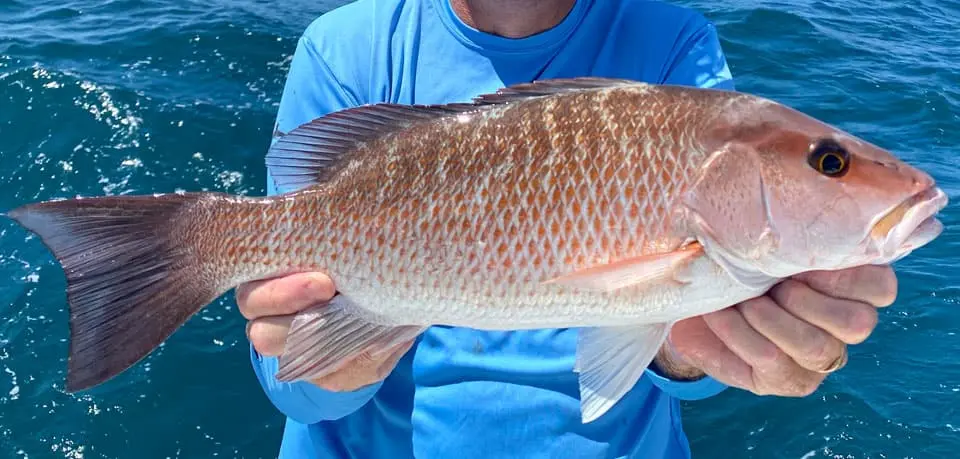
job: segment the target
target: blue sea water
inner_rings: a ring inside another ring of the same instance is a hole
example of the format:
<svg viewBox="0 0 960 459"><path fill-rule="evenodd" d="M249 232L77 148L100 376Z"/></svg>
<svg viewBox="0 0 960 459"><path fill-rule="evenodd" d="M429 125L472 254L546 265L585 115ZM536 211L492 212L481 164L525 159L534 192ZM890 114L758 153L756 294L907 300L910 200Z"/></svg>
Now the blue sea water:
<svg viewBox="0 0 960 459"><path fill-rule="evenodd" d="M701 11L717 23L740 89L782 101L890 149L931 172L955 201L943 215L948 231L932 245L897 264L901 288L897 304L882 311L878 330L867 342L853 348L849 366L829 378L817 393L804 399L759 397L733 389L710 400L684 404L684 424L697 458L954 458L960 453L960 305L960 95L960 3L956 0L725 1L680 1ZM300 31L315 17L340 3L327 1L187 0L2 0L0 12L0 210L36 200L77 195L149 193L181 189L263 194L263 158L290 55ZM249 365L243 321L229 296L202 311L150 357L111 382L81 395L63 392L68 334L62 271L36 238L7 222L1 222L0 241L0 458L276 457L283 420L263 396Z"/></svg>

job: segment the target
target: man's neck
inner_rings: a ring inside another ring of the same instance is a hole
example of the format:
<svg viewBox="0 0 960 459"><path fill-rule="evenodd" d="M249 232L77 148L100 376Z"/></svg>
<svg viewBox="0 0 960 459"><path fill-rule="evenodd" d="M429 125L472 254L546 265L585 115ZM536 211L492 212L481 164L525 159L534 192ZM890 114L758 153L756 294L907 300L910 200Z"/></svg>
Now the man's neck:
<svg viewBox="0 0 960 459"><path fill-rule="evenodd" d="M448 0L457 16L466 24L484 32L509 38L521 38L537 34L554 27L560 23L571 10L577 0Z"/></svg>

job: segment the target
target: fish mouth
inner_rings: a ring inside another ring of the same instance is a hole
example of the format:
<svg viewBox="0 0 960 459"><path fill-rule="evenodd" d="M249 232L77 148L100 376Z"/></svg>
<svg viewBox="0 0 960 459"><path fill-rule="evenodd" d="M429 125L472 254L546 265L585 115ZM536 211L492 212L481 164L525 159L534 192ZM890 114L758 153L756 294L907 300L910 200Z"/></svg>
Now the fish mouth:
<svg viewBox="0 0 960 459"><path fill-rule="evenodd" d="M943 190L935 186L931 186L911 196L878 218L871 228L870 238L879 258L876 263L889 263L902 258L914 250L927 244L937 238L943 232L943 224L935 217L948 203L948 197Z"/></svg>

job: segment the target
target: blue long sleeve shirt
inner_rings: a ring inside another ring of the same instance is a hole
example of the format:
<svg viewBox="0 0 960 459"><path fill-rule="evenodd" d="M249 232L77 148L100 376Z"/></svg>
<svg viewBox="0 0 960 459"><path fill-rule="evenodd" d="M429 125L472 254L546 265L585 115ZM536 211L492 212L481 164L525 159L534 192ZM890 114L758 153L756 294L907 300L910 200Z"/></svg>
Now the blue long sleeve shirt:
<svg viewBox="0 0 960 459"><path fill-rule="evenodd" d="M689 447L680 422L679 401L712 397L726 387L709 377L691 382L672 381L650 368L632 390L605 415L591 424L581 424L577 375L573 371L577 334L575 328L501 332L435 326L427 330L384 381L352 392L329 392L307 382L283 383L276 381L277 359L259 356L251 347L252 364L269 400L287 417L279 457L283 459L324 457L383 458L585 458L632 457L650 459L690 457ZM688 9L655 1L579 0L563 21L551 29L527 38L511 39L484 33L465 24L454 14L448 0L360 0L324 14L309 26L297 44L281 100L276 129L283 133L324 114L362 104L385 102L412 104L461 102L514 83L558 77L600 76L704 87L734 88L714 26L701 15ZM277 188L268 178L268 193L291 191Z"/></svg>

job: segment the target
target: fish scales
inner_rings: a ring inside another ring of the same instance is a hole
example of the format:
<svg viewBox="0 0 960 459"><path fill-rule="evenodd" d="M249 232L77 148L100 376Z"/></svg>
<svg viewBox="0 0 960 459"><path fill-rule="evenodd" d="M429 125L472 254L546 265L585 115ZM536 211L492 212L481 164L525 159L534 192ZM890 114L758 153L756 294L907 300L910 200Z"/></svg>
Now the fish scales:
<svg viewBox="0 0 960 459"><path fill-rule="evenodd" d="M253 279L282 265L331 273L342 293L379 314L415 323L433 322L487 328L528 323L533 327L574 324L585 316L608 313L612 320L645 316L644 308L663 307L668 299L651 296L650 304L638 303L630 289L611 293L608 304L597 302L594 294L555 289L540 282L579 268L676 248L687 236L672 228L671 198L684 190L705 155L696 144L681 144L681 126L671 127L671 121L695 107L690 103L660 103L672 94L651 95L648 89L629 89L578 94L572 97L535 99L518 105L413 128L397 136L371 143L357 152L358 163L318 190L305 192L300 198L276 198L250 212L243 212L234 234L259 235L238 260L225 251L219 264L244 267L239 280ZM524 143L511 150L504 139L520 139ZM656 111L658 105L670 106L669 111Z"/></svg>
<svg viewBox="0 0 960 459"><path fill-rule="evenodd" d="M379 354L416 337L433 324L496 330L578 327L575 370L579 375L582 421L589 422L604 414L640 379L676 321L714 311L762 294L781 279L807 271L889 263L936 239L943 227L934 216L948 201L931 177L878 147L773 101L741 93L589 77L515 85L465 103L423 106L377 104L334 112L283 134L271 147L266 160L278 185L300 190L266 198L207 193L81 198L24 205L6 214L39 237L61 263L67 276L71 333L66 390L84 390L114 377L149 353L203 306L241 283L302 271L325 271L340 292L328 303L297 312L291 324L276 376L279 381L312 380L329 374L360 354Z"/></svg>

